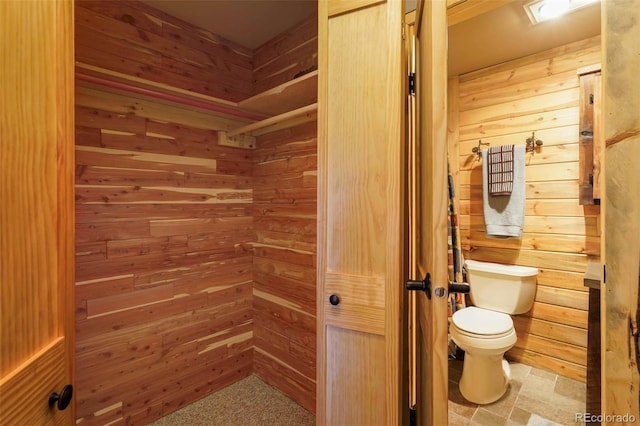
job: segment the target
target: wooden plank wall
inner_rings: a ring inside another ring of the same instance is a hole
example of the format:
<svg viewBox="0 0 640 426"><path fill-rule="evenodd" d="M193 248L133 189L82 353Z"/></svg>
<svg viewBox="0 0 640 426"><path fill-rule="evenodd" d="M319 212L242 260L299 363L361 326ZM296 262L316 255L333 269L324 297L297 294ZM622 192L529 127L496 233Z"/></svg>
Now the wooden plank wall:
<svg viewBox="0 0 640 426"><path fill-rule="evenodd" d="M450 111L459 126L450 130L450 157L457 158L456 183L460 200L460 218L463 248L468 259L538 267L540 271L534 308L527 314L513 317L519 339L516 346L507 353L508 358L548 369L562 375L584 381L586 373L588 293L583 284L583 275L588 259L598 260L600 253L600 206L580 206L578 186L579 95L577 68L600 63L600 38L596 37L453 78L450 85ZM524 233L521 240L487 239L484 235L482 208L482 187L481 162L471 152L480 139L494 146L505 144L523 144L532 131L545 143L534 155L527 154L526 179L526 207Z"/></svg>
<svg viewBox="0 0 640 426"><path fill-rule="evenodd" d="M315 412L316 340L316 218L317 124L314 115L303 119L301 124L259 136L254 151L254 225L257 237L254 247L254 290L253 294L254 318L254 370L262 379L281 390L311 412ZM317 64L317 16L312 16L297 26L275 38L256 50L256 90L265 90L291 79L297 73Z"/></svg>
<svg viewBox="0 0 640 426"><path fill-rule="evenodd" d="M253 75L254 85L254 95L291 80L297 75L313 68L317 68L317 14L313 14L299 24L282 33L255 50L253 60L254 64Z"/></svg>
<svg viewBox="0 0 640 426"><path fill-rule="evenodd" d="M85 63L179 88L233 101L239 101L251 95L253 70L251 50L159 11L141 2L124 0L115 1L101 0L78 0L75 9L75 26L77 35L75 39L76 60Z"/></svg>
<svg viewBox="0 0 640 426"><path fill-rule="evenodd" d="M208 112L76 82L76 223L77 417L80 424L145 424L250 374L253 369L253 321L252 308L253 254L249 244L257 239L253 226L252 151L219 146L215 130L245 124ZM225 68L246 67L251 59L218 39L216 49L209 45L209 37L162 15L152 15L144 4L124 2L82 2L77 3L76 50L78 61L229 99L242 99L251 91L251 72L234 74L233 80L245 79L238 89L224 81L210 85L203 74L223 79L223 71L216 75L210 63L201 69L193 64L206 57ZM198 49L202 45L212 49L209 55Z"/></svg>

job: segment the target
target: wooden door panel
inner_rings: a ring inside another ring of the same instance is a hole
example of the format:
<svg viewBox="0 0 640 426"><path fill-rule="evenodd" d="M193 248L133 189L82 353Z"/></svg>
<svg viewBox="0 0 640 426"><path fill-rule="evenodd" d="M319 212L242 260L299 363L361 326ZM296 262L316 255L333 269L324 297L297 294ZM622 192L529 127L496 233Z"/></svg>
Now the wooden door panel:
<svg viewBox="0 0 640 426"><path fill-rule="evenodd" d="M386 342L384 337L338 327L329 326L327 330L327 388L333 390L328 393L327 404L327 425L379 425L386 424L384 420L386 413L384 402L386 396L384 371L386 362L385 351Z"/></svg>
<svg viewBox="0 0 640 426"><path fill-rule="evenodd" d="M38 352L22 365L12 371L11 375L3 378L0 387L3 392L1 405L2 409L0 418L3 424L30 424L34 425L47 423L60 424L70 424L69 411L65 412L50 409L47 402L52 390L60 391L69 381L66 364L64 360L66 355L66 343L64 338L58 338ZM34 407L28 410L24 407ZM41 421L47 418L46 422Z"/></svg>
<svg viewBox="0 0 640 426"><path fill-rule="evenodd" d="M358 275L385 275L385 263L387 196L387 181L390 172L388 162L384 155L387 141L386 110L382 107L387 101L386 85L387 63L385 55L374 55L369 47L384 45L386 31L379 30L386 25L386 4L331 18L329 22L329 43L328 47L330 58L327 71L328 79L329 99L327 136L328 140L327 162L330 172L326 177L328 190L326 199L328 236L326 251L328 271Z"/></svg>
<svg viewBox="0 0 640 426"><path fill-rule="evenodd" d="M325 278L325 310L326 314L325 321L326 325L338 325L343 328L381 335L385 333L385 313L384 309L385 295L384 277L367 277L333 273L326 273ZM340 304L334 306L330 304L329 299L331 295L338 295Z"/></svg>
<svg viewBox="0 0 640 426"><path fill-rule="evenodd" d="M0 424L73 424L73 407L63 412L49 406L49 395L72 383L74 350L73 285L74 264L73 189L74 108L73 101L73 4L69 1L0 1L0 26L4 35L0 38L0 74L4 80L0 94L0 396Z"/></svg>
<svg viewBox="0 0 640 426"><path fill-rule="evenodd" d="M319 1L318 182L319 186L318 269L318 344L317 423L325 425L363 424L389 425L402 423L402 348L403 220L403 124L402 29L402 1ZM333 293L341 299L337 305L329 304L329 298Z"/></svg>

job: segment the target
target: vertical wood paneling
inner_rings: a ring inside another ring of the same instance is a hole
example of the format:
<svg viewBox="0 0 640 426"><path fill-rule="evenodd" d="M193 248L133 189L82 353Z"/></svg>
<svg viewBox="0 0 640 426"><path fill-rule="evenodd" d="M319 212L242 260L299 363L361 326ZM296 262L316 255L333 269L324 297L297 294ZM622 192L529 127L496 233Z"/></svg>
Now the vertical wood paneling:
<svg viewBox="0 0 640 426"><path fill-rule="evenodd" d="M460 171L456 183L460 197L460 219L462 239L467 258L491 262L532 266L540 268L535 305L528 314L517 317L515 321L518 338L515 348L507 353L509 358L538 366L581 380L585 380L588 295L580 280L588 259L598 259L600 252L600 206L580 206L579 201L579 129L578 67L600 63L599 45L600 39L595 37L459 77L458 95L450 97L450 104L458 104L458 139L451 131L449 145L458 155ZM532 131L545 143L535 154L527 153L526 174L527 197L524 230L522 240L498 240L485 238L482 211L481 163L471 150L481 140L495 146L503 144L523 144Z"/></svg>
<svg viewBox="0 0 640 426"><path fill-rule="evenodd" d="M640 9L635 1L603 2L603 87L602 134L606 148L604 157L604 206L606 222L606 240L603 246L606 268L606 277L602 299L602 378L602 413L609 415L604 424L632 424L640 419L640 369L638 355L640 351L638 343L640 312L640 281L638 272L640 268L640 223L638 216L640 205L640 180L638 176L638 159L640 155L640 89L636 72L640 66L640 50L637 42L640 37Z"/></svg>
<svg viewBox="0 0 640 426"><path fill-rule="evenodd" d="M252 152L218 145L216 130L226 129L229 122L211 113L79 84L76 99L76 254L77 398L77 418L84 424L147 423L246 376L253 370L252 255L247 246L257 238L253 228ZM78 61L181 88L233 100L246 98L251 92L251 53L135 2L124 3L79 1L76 6L77 56Z"/></svg>

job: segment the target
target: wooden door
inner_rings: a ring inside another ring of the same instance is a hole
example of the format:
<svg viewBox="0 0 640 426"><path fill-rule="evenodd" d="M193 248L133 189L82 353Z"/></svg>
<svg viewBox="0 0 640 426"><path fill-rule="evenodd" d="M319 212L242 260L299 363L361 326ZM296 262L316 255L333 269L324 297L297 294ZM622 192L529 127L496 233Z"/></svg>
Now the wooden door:
<svg viewBox="0 0 640 426"><path fill-rule="evenodd" d="M403 145L404 87L402 38L403 2L371 0L337 1L319 1L318 186L318 333L317 422L321 425L397 425L408 411L403 383L403 323L404 207L404 149Z"/></svg>
<svg viewBox="0 0 640 426"><path fill-rule="evenodd" d="M410 138L409 173L410 227L410 279L422 280L429 274L430 292L420 291L411 293L411 305L415 307L415 313L410 321L413 348L409 350L415 354L415 372L411 374L415 381L415 407L417 425L445 425L448 420L447 294L448 290L447 261L447 116L446 112L447 74L446 36L447 32L446 5L444 1L419 1L416 13L415 36L415 63L416 82L415 107L415 123L409 127L416 130L411 132L415 137Z"/></svg>
<svg viewBox="0 0 640 426"><path fill-rule="evenodd" d="M0 393L0 425L74 424L73 404L63 412L49 405L49 396L71 382L74 351L73 332L73 244L74 240L73 213L73 4L69 1L34 0L30 1L0 1L0 75L2 79L0 94Z"/></svg>

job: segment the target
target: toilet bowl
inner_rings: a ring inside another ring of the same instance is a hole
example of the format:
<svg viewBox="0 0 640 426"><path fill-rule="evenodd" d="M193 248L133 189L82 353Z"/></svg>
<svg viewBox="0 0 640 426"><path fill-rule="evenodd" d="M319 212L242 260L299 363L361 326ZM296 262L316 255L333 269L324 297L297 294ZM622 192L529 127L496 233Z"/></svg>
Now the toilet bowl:
<svg viewBox="0 0 640 426"><path fill-rule="evenodd" d="M509 365L503 358L505 352L515 345L517 337L510 314L526 313L532 306L535 294L537 269L528 267L505 265L467 260L466 265L469 284L471 301L475 305L455 312L452 318L450 329L451 338L465 353L462 376L459 383L460 392L464 398L477 404L487 404L498 400L507 390L510 377Z"/></svg>
<svg viewBox="0 0 640 426"><path fill-rule="evenodd" d="M460 392L465 399L478 404L487 404L497 400L504 394L508 386L509 376L509 371L504 371L503 358L504 353L515 345L517 338L510 315L471 306L456 312L453 316L450 331L452 339L465 352L465 356L462 376L459 383Z"/></svg>

